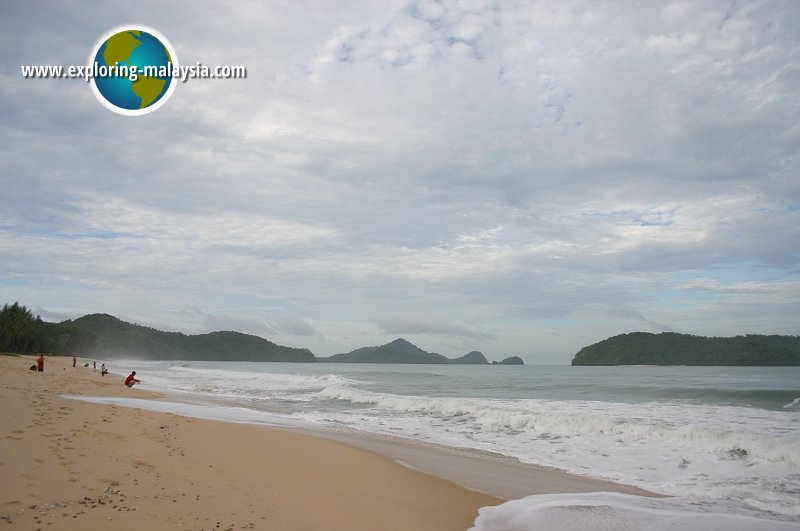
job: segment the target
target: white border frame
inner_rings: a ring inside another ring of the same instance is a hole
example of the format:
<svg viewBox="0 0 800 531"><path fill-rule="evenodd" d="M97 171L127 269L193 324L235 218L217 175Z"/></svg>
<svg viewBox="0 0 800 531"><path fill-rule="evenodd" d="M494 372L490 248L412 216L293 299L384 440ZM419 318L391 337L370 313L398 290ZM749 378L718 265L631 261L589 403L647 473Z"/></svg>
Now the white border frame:
<svg viewBox="0 0 800 531"><path fill-rule="evenodd" d="M167 38L154 28L140 24L125 24L113 28L104 33L95 43L90 54L87 66L93 71L95 57L100 48L107 39L118 33L126 31L141 31L149 33L158 39L166 48L169 53L174 71L179 65L175 49ZM107 100L100 92L96 85L94 77L91 78L90 85L91 89L97 100L106 108L118 114L128 116L139 116L151 113L163 106L173 93L178 83L176 78L172 77L169 86L164 94L158 101L143 109L127 109L116 106Z"/></svg>

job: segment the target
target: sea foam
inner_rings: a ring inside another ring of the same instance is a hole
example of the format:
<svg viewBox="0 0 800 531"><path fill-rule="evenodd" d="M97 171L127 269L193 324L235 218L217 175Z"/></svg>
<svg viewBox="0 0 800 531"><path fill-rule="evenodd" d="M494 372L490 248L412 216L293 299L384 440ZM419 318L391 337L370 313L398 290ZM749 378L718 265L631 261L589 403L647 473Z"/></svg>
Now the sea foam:
<svg viewBox="0 0 800 531"><path fill-rule="evenodd" d="M736 514L736 509L711 501L704 502L696 498L689 500L680 498L656 499L616 493L600 493L537 495L507 502L498 506L481 508L472 531L531 531L536 530L559 531L697 531L798 531L800 524L766 519L746 514Z"/></svg>
<svg viewBox="0 0 800 531"><path fill-rule="evenodd" d="M736 505L795 521L800 520L800 420L796 380L791 371L678 368L518 368L511 372L500 368L333 365L196 362L165 362L144 366L141 372L146 386L160 386L191 401L219 399L254 410L231 410L237 421L298 425L316 429L356 430L505 455L529 463L562 469L577 474L609 479L664 494L734 500ZM226 415L223 409L188 412L195 416ZM139 368L140 362L114 362L118 369ZM750 406L770 400L769 407Z"/></svg>

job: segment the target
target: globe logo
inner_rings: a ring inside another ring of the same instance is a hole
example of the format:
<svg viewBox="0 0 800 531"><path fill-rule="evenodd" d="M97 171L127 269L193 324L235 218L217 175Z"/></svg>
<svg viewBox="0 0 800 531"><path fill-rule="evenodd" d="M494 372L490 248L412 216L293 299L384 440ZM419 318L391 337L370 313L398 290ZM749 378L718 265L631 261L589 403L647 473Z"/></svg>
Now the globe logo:
<svg viewBox="0 0 800 531"><path fill-rule="evenodd" d="M93 73L91 88L99 102L116 113L131 116L147 114L159 108L169 99L176 85L173 79L173 72L177 67L177 59L173 48L165 37L153 29L143 26L123 26L112 29L99 39L92 51L89 67Z"/></svg>

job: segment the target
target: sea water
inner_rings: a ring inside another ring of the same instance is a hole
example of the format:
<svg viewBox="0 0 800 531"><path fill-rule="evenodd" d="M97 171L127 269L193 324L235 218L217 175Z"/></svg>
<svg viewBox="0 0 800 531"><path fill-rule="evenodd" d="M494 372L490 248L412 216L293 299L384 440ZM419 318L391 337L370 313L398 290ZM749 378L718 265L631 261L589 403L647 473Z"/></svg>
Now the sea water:
<svg viewBox="0 0 800 531"><path fill-rule="evenodd" d="M662 367L482 366L164 361L113 361L112 371L125 375L133 369L148 388L167 392L179 402L206 403L205 416L236 421L325 429L352 430L502 454L529 463L559 468L576 474L613 480L671 496L668 500L651 500L612 494L533 496L481 511L476 529L711 529L709 521L715 521L724 529L773 529L800 528L800 367Z"/></svg>

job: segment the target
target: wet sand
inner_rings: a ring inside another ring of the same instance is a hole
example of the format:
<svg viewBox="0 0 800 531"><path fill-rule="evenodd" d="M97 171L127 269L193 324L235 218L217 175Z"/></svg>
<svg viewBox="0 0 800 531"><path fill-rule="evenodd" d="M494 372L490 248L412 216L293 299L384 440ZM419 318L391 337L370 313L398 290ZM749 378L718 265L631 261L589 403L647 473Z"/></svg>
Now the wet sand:
<svg viewBox="0 0 800 531"><path fill-rule="evenodd" d="M500 499L464 488L455 483L405 467L385 456L332 440L252 426L217 422L131 408L94 404L63 398L64 394L101 396L156 397L150 392L123 387L122 378L79 366L73 369L71 358L47 358L44 372L28 371L35 357L0 357L0 529L43 529L64 530L219 529L464 530L472 524L480 507L502 503Z"/></svg>
<svg viewBox="0 0 800 531"><path fill-rule="evenodd" d="M333 432L312 431L314 435L340 441L388 456L407 466L447 479L463 486L507 500L517 499L536 494L578 493L589 492L614 492L651 497L662 497L662 495L632 486L587 476L580 476L557 469L523 463L515 459L499 455L460 448L454 448L391 437Z"/></svg>

